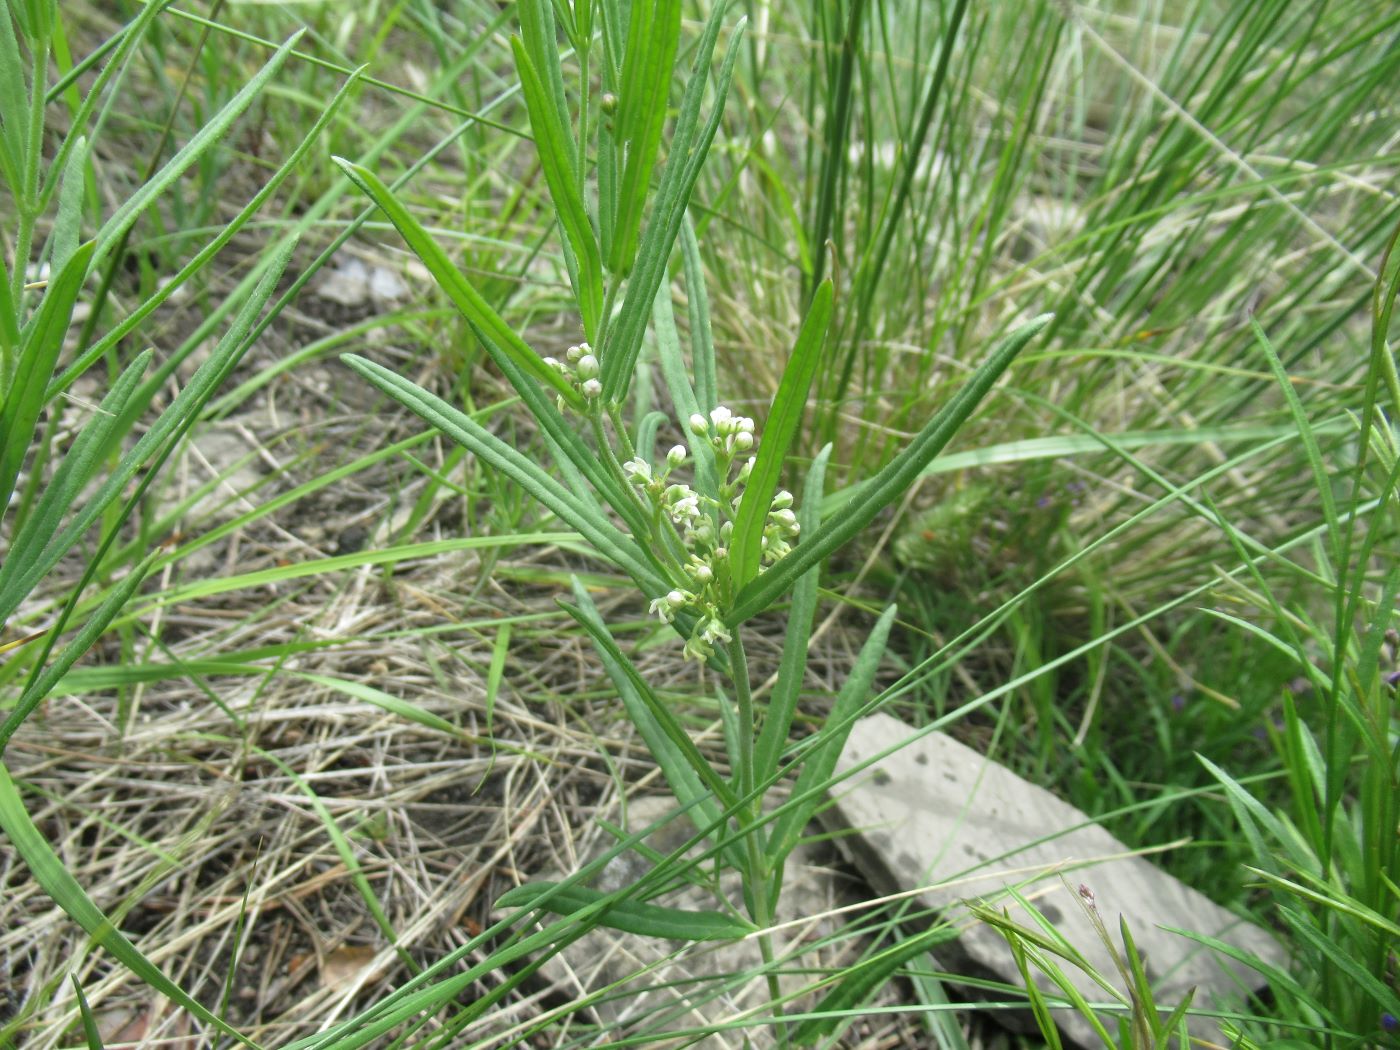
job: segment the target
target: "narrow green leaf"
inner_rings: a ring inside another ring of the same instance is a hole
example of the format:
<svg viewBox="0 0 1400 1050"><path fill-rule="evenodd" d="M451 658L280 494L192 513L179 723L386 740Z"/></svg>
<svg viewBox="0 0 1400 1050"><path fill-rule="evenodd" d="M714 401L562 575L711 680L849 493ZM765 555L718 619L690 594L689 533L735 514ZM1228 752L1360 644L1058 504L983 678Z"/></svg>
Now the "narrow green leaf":
<svg viewBox="0 0 1400 1050"><path fill-rule="evenodd" d="M95 258L100 258L122 237L143 211L171 185L206 151L225 140L230 127L263 90L289 56L305 30L298 30L286 41L236 95L225 104L161 169L152 179L143 185L115 211L97 234Z"/></svg>
<svg viewBox="0 0 1400 1050"><path fill-rule="evenodd" d="M761 541L788 452L797 434L818 364L822 357L833 306L833 289L830 280L825 280L818 287L790 358L784 370L762 433L755 464L743 494L734 529L730 560L735 587L741 589L758 574L761 555Z"/></svg>
<svg viewBox="0 0 1400 1050"><path fill-rule="evenodd" d="M811 817L822 803L823 788L829 782L855 722L855 714L872 697L872 688L897 610L892 604L885 610L872 628L831 708L820 734L821 742L814 745L802 761L801 770L792 790L792 800L775 822L770 841L777 856L785 856L796 844Z"/></svg>
<svg viewBox="0 0 1400 1050"><path fill-rule="evenodd" d="M912 442L867 485L860 488L850 501L812 536L806 536L791 553L750 582L738 594L725 622L733 628L770 606L804 572L850 540L883 509L899 497L951 439L1023 347L1051 320L1051 315L1042 315L1011 332L943 409L939 411Z"/></svg>
<svg viewBox="0 0 1400 1050"><path fill-rule="evenodd" d="M689 330L695 395L699 403L699 411L706 416L718 403L715 356L708 294L705 281L703 264L693 223L687 209L681 228L681 248L690 326Z"/></svg>
<svg viewBox="0 0 1400 1050"><path fill-rule="evenodd" d="M781 754L788 741L807 666L807 652L817 606L820 564L816 564L800 577L794 587L776 682L770 695L767 711L755 750L755 783L765 783L776 774ZM820 506L827 465L832 451L832 445L826 445L817 454L807 472L798 513L799 524L804 532L815 529L820 521Z"/></svg>
<svg viewBox="0 0 1400 1050"><path fill-rule="evenodd" d="M604 668L617 691L629 719L636 728L671 789L673 795L700 833L714 834L714 828L723 828L723 814L684 752L675 742L655 712L664 709L649 685L617 646L587 591L575 577L571 584L579 615L586 620Z"/></svg>
<svg viewBox="0 0 1400 1050"><path fill-rule="evenodd" d="M80 982L74 973L71 978L78 1004L85 1039L90 1050L104 1050L104 1045L102 1041L97 1022L84 993Z"/></svg>
<svg viewBox="0 0 1400 1050"><path fill-rule="evenodd" d="M9 741L25 720L44 700L52 689L82 655L95 643L143 582L158 552L152 552L140 563L132 568L125 579L119 582L54 661L34 677L16 702L0 729L0 758L4 754Z"/></svg>
<svg viewBox="0 0 1400 1050"><path fill-rule="evenodd" d="M578 607L562 605L566 612L587 631L597 647L625 674L649 712L649 721L654 721L669 743L663 754L670 755L674 749L704 785L718 798L728 811L736 808L736 798L723 779L710 765L672 713L654 694L631 662L625 656L596 614L591 617ZM654 755L659 761L664 755Z"/></svg>
<svg viewBox="0 0 1400 1050"><path fill-rule="evenodd" d="M699 113L724 6L716 5L701 37L672 138L671 147L651 217L646 226L620 314L610 328L601 360L604 397L615 404L623 399L631 381L648 320L695 183L721 119L745 24L742 20L733 32L719 76L713 109L704 128L699 128Z"/></svg>
<svg viewBox="0 0 1400 1050"><path fill-rule="evenodd" d="M297 242L291 238L274 253L263 276L222 337L186 385L123 458L79 514L45 546L43 555L33 563L17 566L16 572L8 578L0 571L0 611L13 609L21 598L32 590L40 578L75 544L108 505L115 500L138 471L160 453L161 448L188 430L215 390L240 359L247 346L245 339L281 276ZM133 425L131 414L137 406L131 405L116 425L119 429ZM133 401L140 401L139 395L133 395Z"/></svg>
<svg viewBox="0 0 1400 1050"><path fill-rule="evenodd" d="M455 266L437 243L377 177L367 169L340 158L334 160L351 180L384 212L464 317L483 334L488 353L494 348L505 354L527 374L555 392L576 409L584 408L583 398L565 379L544 363L543 359L508 326Z"/></svg>
<svg viewBox="0 0 1400 1050"><path fill-rule="evenodd" d="M51 272L60 272L78 249L82 202L88 153L86 137L79 136L76 146L71 152L63 172L60 187L57 212L52 239L52 251L50 260Z"/></svg>
<svg viewBox="0 0 1400 1050"><path fill-rule="evenodd" d="M701 405L690 382L674 317L669 282L663 280L659 286L653 308L653 324L659 363L670 394L678 422L684 423L690 416L701 412ZM719 497L717 469L713 447L707 441L692 441L689 446L694 462L696 488L704 495L716 501Z"/></svg>
<svg viewBox="0 0 1400 1050"><path fill-rule="evenodd" d="M50 385L47 396L52 397L69 386L76 378L138 327L155 310L183 287L190 277L204 269L207 263L235 237L279 189L292 172L302 170L302 163L323 130L328 126L352 87L359 79L361 71L356 69L319 114L308 132L240 211L220 230L218 234L165 282L99 339L79 354ZM158 5L152 4L142 9L138 21L148 18L147 12L159 11Z"/></svg>
<svg viewBox="0 0 1400 1050"><path fill-rule="evenodd" d="M526 884L508 891L495 901L497 909L530 907L546 893L554 891L540 906L555 914L574 916L610 928L646 936L685 941L734 940L747 936L754 929L721 912L678 909L618 898L617 893L606 893L584 886L560 887L556 882L540 881Z"/></svg>
<svg viewBox="0 0 1400 1050"><path fill-rule="evenodd" d="M148 349L137 356L118 378L68 450L29 516L13 540L9 555L0 565L0 623L14 611L11 604L25 597L9 586L21 567L39 563L45 549L59 532L64 514L68 513L102 466L118 433L118 422L127 410L154 353Z"/></svg>
<svg viewBox="0 0 1400 1050"><path fill-rule="evenodd" d="M681 8L680 0L656 0L652 3L634 4L631 8L617 117L615 147L624 158L622 178L618 193L618 207L608 267L616 274L629 274L637 251L641 223L662 134L679 39Z"/></svg>
<svg viewBox="0 0 1400 1050"><path fill-rule="evenodd" d="M560 122L557 108L521 41L513 37L511 43L532 129L561 230L575 262L575 294L580 307L586 338L597 339L603 304L602 266L597 240L588 217L577 173L577 162L570 149L573 141L566 126Z"/></svg>
<svg viewBox="0 0 1400 1050"><path fill-rule="evenodd" d="M84 283L93 254L93 245L89 243L75 251L65 267L51 280L35 315L22 331L18 366L0 409L0 508L7 507L23 462L33 443L37 421L45 403L45 391L62 347L76 301Z"/></svg>
<svg viewBox="0 0 1400 1050"><path fill-rule="evenodd" d="M624 535L604 517L596 505L590 505L572 494L522 454L491 434L460 411L387 368L354 355L345 355L341 358L351 368L427 422L511 478L588 540L600 554L630 574L649 596L657 596L666 589L662 579L649 564L646 555L631 538Z"/></svg>

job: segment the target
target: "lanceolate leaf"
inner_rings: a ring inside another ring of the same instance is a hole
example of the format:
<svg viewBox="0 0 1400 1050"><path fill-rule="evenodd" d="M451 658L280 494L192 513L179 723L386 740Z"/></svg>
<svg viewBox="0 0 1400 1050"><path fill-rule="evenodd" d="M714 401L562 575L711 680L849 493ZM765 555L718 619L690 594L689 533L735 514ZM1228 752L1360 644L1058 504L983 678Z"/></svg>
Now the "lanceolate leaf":
<svg viewBox="0 0 1400 1050"><path fill-rule="evenodd" d="M775 823L770 841L777 856L784 856L794 846L822 799L823 788L830 780L854 723L856 713L873 694L874 678L884 653L897 608L891 604L882 614L872 629L834 703L820 734L822 740L811 748L803 760L801 770L792 791L792 801Z"/></svg>
<svg viewBox="0 0 1400 1050"><path fill-rule="evenodd" d="M884 508L898 498L935 456L944 448L1023 347L1052 319L1048 314L1036 318L1010 333L946 406L936 414L908 447L864 486L812 536L804 536L796 549L745 586L738 594L726 621L732 628L762 611L783 594L801 574L850 540Z"/></svg>
<svg viewBox="0 0 1400 1050"><path fill-rule="evenodd" d="M484 343L490 353L494 349L506 355L532 378L550 388L576 408L583 408L583 398L506 324L450 260L443 250L382 182L370 170L337 157L336 162L353 182L383 211L432 274L435 280L469 322L485 335Z"/></svg>
<svg viewBox="0 0 1400 1050"><path fill-rule="evenodd" d="M747 936L754 929L723 913L712 911L692 911L617 898L616 892L611 894L580 886L557 888L559 883L540 881L517 887L502 895L496 902L497 909L528 907L545 894L554 891L541 906L555 914L568 915L584 912L599 925L645 936L679 940L732 940Z"/></svg>
<svg viewBox="0 0 1400 1050"><path fill-rule="evenodd" d="M735 28L720 72L713 111L704 127L699 127L699 112L724 5L716 5L696 50L696 57L675 127L667 163L630 279L622 310L609 331L601 360L604 397L617 403L628 389L651 311L696 180L719 123L737 57L744 22Z"/></svg>
<svg viewBox="0 0 1400 1050"><path fill-rule="evenodd" d="M562 231L574 265L573 279L587 337L596 340L603 301L603 282L601 261L597 240L588 218L579 183L569 130L560 120L555 102L522 43L513 37L512 47L541 163Z"/></svg>
<svg viewBox="0 0 1400 1050"><path fill-rule="evenodd" d="M723 815L712 794L655 713L663 709L661 703L631 663L615 644L600 644L597 640L602 637L612 642L610 633L583 585L575 578L572 587L578 610L574 614L587 622L601 660L627 711L629 719L637 728L678 802L684 807L698 831L715 833L709 829L723 828ZM670 729L683 733L683 729L673 724Z"/></svg>
<svg viewBox="0 0 1400 1050"><path fill-rule="evenodd" d="M620 88L615 148L620 150L624 159L609 264L615 274L629 273L636 253L643 212L663 130L680 29L681 7L679 0L657 0L651 3L632 4Z"/></svg>
<svg viewBox="0 0 1400 1050"><path fill-rule="evenodd" d="M817 605L820 565L816 564L799 578L793 590L776 684L770 696L767 711L755 750L755 783L764 784L776 773L781 753L788 740L807 665L807 652ZM820 508L826 469L832 450L829 444L820 450L806 473L798 515L802 530L815 530L820 521Z"/></svg>
<svg viewBox="0 0 1400 1050"><path fill-rule="evenodd" d="M832 283L828 279L819 285L791 356L781 378L768 418L764 426L755 464L746 486L735 524L730 556L735 586L741 588L757 575L760 563L761 543L772 499L776 491L787 454L797 433L818 363L822 357L833 306Z"/></svg>

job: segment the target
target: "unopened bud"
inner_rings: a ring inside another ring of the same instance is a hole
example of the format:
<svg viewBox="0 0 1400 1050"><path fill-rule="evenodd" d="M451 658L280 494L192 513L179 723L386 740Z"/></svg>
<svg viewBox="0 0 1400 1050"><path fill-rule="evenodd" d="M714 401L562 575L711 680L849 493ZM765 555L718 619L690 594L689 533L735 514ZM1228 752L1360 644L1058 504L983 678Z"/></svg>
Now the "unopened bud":
<svg viewBox="0 0 1400 1050"><path fill-rule="evenodd" d="M603 113L611 115L616 112L619 102L617 97L614 93L606 92L601 96L600 107Z"/></svg>
<svg viewBox="0 0 1400 1050"><path fill-rule="evenodd" d="M686 460L688 453L684 445L677 444L670 449L667 454L667 462L670 467L674 468L679 466Z"/></svg>
<svg viewBox="0 0 1400 1050"><path fill-rule="evenodd" d="M732 436L735 449L742 451L746 451L752 448L754 444L754 439L752 433L742 430Z"/></svg>
<svg viewBox="0 0 1400 1050"><path fill-rule="evenodd" d="M600 396L602 392L602 384L595 378L584 381L581 388L584 397L594 399Z"/></svg>
<svg viewBox="0 0 1400 1050"><path fill-rule="evenodd" d="M708 420L702 415L698 413L690 415L689 424L691 430L697 434L704 434L708 431L709 425Z"/></svg>
<svg viewBox="0 0 1400 1050"><path fill-rule="evenodd" d="M584 354L577 360L576 370L580 379L585 380L596 378L600 373L599 362L593 354Z"/></svg>

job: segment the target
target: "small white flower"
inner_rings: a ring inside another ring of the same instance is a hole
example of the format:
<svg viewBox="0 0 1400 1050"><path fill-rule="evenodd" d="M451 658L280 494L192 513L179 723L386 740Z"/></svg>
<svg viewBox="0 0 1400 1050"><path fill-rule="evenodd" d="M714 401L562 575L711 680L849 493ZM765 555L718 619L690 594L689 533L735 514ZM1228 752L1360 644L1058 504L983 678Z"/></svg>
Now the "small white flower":
<svg viewBox="0 0 1400 1050"><path fill-rule="evenodd" d="M700 636L703 640L711 645L719 643L727 643L731 641L731 636L722 621L712 615L701 624Z"/></svg>
<svg viewBox="0 0 1400 1050"><path fill-rule="evenodd" d="M602 392L602 384L595 378L591 378L582 383L581 390L584 396L590 399L594 399L600 396Z"/></svg>
<svg viewBox="0 0 1400 1050"><path fill-rule="evenodd" d="M717 430L723 431L724 425L729 423L732 417L732 413L726 406L720 405L711 410L710 415L710 422L713 423Z"/></svg>
<svg viewBox="0 0 1400 1050"><path fill-rule="evenodd" d="M672 605L666 596L652 600L649 605L649 613L657 615L661 622L666 623L671 623L674 619L674 613Z"/></svg>
<svg viewBox="0 0 1400 1050"><path fill-rule="evenodd" d="M688 450L684 445L676 444L667 453L667 462L670 467L675 468L683 464L688 455Z"/></svg>
<svg viewBox="0 0 1400 1050"><path fill-rule="evenodd" d="M644 486L652 480L652 474L650 464L640 457L634 457L623 464L623 469L630 481L639 486Z"/></svg>
<svg viewBox="0 0 1400 1050"><path fill-rule="evenodd" d="M781 509L770 512L769 520L780 527L785 530L790 530L796 526L797 522L795 514L791 510L785 509Z"/></svg>

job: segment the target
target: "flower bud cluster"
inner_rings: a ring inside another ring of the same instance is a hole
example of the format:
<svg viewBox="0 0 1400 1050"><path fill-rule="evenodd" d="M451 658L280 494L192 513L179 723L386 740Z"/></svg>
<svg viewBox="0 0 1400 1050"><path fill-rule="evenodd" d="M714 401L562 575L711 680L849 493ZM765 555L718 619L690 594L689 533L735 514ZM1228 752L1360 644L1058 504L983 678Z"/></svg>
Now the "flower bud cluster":
<svg viewBox="0 0 1400 1050"><path fill-rule="evenodd" d="M544 358L545 365L561 375L585 398L591 401L602 395L602 384L600 378L600 364L587 342L567 348L563 362L553 357Z"/></svg>
<svg viewBox="0 0 1400 1050"><path fill-rule="evenodd" d="M685 582L650 603L650 611L664 622L672 622L682 609L698 615L697 625L685 648L686 656L702 661L712 655L715 646L731 642L731 636L720 615L722 596L728 585L728 555L743 490L754 466L755 430L753 421L719 405L706 416L695 414L690 419L690 430L713 449L722 499L714 500L671 478L672 472L686 463L691 453L684 445L675 445L667 454L664 466L657 469L639 456L622 465L627 478L675 528L686 549ZM791 493L784 490L774 496L761 540L760 572L788 553L799 531Z"/></svg>

